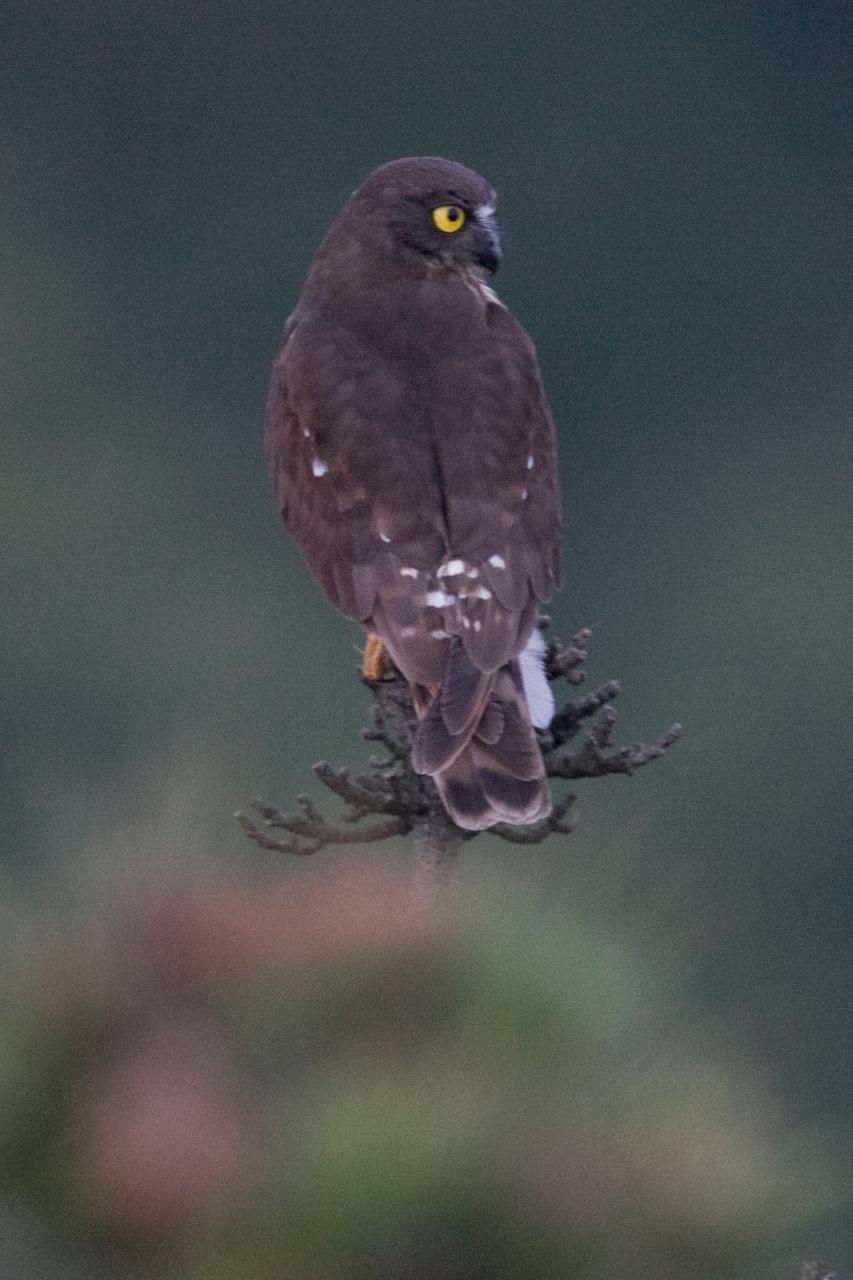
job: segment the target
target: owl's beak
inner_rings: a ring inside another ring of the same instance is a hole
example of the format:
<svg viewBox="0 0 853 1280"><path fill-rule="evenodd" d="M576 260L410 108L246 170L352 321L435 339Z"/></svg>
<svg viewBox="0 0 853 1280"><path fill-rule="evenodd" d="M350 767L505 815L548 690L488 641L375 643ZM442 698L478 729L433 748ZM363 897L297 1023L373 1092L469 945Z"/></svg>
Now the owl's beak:
<svg viewBox="0 0 853 1280"><path fill-rule="evenodd" d="M478 216L473 231L472 239L475 258L479 266L492 274L497 270L501 259L501 249L498 222L492 213L486 216Z"/></svg>

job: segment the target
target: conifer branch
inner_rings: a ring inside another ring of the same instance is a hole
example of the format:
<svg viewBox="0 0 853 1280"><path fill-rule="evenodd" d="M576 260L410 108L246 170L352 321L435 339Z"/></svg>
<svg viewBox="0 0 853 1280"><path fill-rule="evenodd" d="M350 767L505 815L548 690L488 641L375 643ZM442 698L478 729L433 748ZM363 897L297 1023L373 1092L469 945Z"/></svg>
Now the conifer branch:
<svg viewBox="0 0 853 1280"><path fill-rule="evenodd" d="M235 816L246 835L265 850L303 856L311 855L328 846L371 843L415 833L415 855L420 877L445 883L462 844L481 833L461 830L446 816L431 778L416 774L410 765L410 752L417 721L406 681L393 669L379 680L362 679L374 698L369 725L362 730L362 737L382 749L370 757L367 771L356 774L322 760L312 767L317 778L345 807L337 820L330 820L308 795L297 796L297 812L286 812L258 798L251 803L256 819L242 810ZM610 773L628 775L666 753L682 733L677 723L652 742L612 746L617 714L613 704L622 691L618 680L608 680L590 693L566 700L539 737L548 776L560 779L598 778ZM528 826L496 825L489 833L516 845L534 845L556 834L571 834L575 795L570 793L557 801L548 817ZM566 645L554 642L547 649L546 670L552 682L564 681L577 688L584 680L591 629L583 628ZM562 749L588 724L582 744L573 753Z"/></svg>

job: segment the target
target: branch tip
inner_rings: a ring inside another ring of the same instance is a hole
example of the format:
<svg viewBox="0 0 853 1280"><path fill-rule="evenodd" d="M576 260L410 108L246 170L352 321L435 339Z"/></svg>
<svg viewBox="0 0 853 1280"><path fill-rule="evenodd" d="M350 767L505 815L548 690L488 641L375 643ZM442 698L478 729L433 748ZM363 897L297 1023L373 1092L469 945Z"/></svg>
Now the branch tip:
<svg viewBox="0 0 853 1280"><path fill-rule="evenodd" d="M311 768L320 783L344 804L337 824L326 819L319 805L305 791L297 796L298 813L287 814L260 798L253 799L250 806L263 821L258 825L243 809L234 813L238 825L252 841L265 850L307 856L329 845L375 842L415 832L420 858L427 844L454 850L480 833L458 830L443 811L432 779L414 773L409 756L417 721L406 680L391 668L377 680L359 673L362 684L371 691L370 723L361 730L363 740L379 743L388 755L371 754L366 772L354 775L347 766L334 767L326 760L317 761ZM621 682L612 678L585 695L569 699L555 714L547 730L537 733L548 777L565 779L592 778L614 773L629 774L662 755L681 737L682 727L676 723L655 741L613 748L612 741L618 714L612 704L622 691ZM550 681L562 679L572 686L583 684L592 630L584 626L568 643L549 641L544 662ZM536 844L554 834L568 834L573 830L572 811L576 796L568 794L558 801L546 818L527 826L498 825L490 829L495 836L515 844ZM590 721L582 744L574 753L560 751ZM444 866L446 859L437 855L428 860Z"/></svg>

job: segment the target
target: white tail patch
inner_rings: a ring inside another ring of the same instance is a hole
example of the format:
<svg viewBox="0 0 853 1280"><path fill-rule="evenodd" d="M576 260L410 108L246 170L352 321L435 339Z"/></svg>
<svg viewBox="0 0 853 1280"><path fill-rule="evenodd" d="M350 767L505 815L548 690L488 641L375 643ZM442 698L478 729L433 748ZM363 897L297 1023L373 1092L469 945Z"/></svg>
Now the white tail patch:
<svg viewBox="0 0 853 1280"><path fill-rule="evenodd" d="M546 643L541 632L536 628L531 634L526 646L519 656L520 668L524 692L533 725L541 729L547 728L554 714L555 708L555 701L553 692L545 671Z"/></svg>

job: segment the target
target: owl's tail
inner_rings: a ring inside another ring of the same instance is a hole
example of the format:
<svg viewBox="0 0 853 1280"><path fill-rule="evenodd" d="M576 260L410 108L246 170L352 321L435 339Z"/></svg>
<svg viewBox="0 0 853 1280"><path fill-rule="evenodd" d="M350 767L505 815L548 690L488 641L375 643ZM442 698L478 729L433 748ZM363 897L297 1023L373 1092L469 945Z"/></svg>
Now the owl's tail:
<svg viewBox="0 0 853 1280"><path fill-rule="evenodd" d="M483 673L466 658L460 647L451 657L442 687L431 698L426 690L415 690L415 700L420 720L412 752L413 767L419 772L433 777L447 813L459 827L479 831L503 822L526 825L549 814L551 806L542 754L536 738L520 665L517 658L495 672Z"/></svg>

